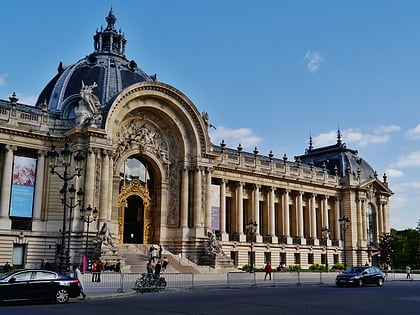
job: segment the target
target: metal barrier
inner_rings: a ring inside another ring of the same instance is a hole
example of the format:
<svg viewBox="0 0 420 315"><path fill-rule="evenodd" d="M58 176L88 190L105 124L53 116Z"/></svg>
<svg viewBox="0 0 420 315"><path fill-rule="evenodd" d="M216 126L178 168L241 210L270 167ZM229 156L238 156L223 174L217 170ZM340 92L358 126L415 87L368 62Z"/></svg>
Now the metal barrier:
<svg viewBox="0 0 420 315"><path fill-rule="evenodd" d="M237 272L201 274L185 273L161 273L161 277L165 277L167 284L167 288L187 288L217 286L225 287L244 286L259 286L304 285L315 285L320 284L331 285L335 285L335 279L338 272L299 272L295 271L289 272L275 272L271 273L271 280L269 276L265 277L265 272L245 272L237 271ZM93 282L93 273L87 273L83 274L83 280L85 289L102 289L115 290L115 292L130 292L134 286L136 280L140 278L142 273L122 273L107 271L100 274L100 282ZM396 273L393 271L387 271L386 276L386 281L393 281L406 280L406 273ZM413 280L413 273L410 278Z"/></svg>

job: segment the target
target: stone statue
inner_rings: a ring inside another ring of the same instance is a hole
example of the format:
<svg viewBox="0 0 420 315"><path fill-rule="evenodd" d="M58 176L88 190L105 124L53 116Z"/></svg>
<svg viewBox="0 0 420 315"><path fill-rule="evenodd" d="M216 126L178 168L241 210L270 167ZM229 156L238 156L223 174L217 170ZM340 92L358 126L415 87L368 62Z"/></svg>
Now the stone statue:
<svg viewBox="0 0 420 315"><path fill-rule="evenodd" d="M93 114L94 113L96 112L100 104L99 98L94 94L93 93L93 89L97 87L98 86L96 82L95 82L91 85L85 85L83 81L82 82L82 88L79 93L82 99L89 108Z"/></svg>
<svg viewBox="0 0 420 315"><path fill-rule="evenodd" d="M212 231L207 233L208 237L207 243L205 246L206 253L209 255L223 256L224 254L222 247L217 239L215 234L214 231Z"/></svg>
<svg viewBox="0 0 420 315"><path fill-rule="evenodd" d="M98 231L97 235L96 244L96 248L95 252L97 252L100 256L105 255L113 254L117 251L117 247L116 247L112 238L112 235L110 230L106 223L102 224L102 228Z"/></svg>

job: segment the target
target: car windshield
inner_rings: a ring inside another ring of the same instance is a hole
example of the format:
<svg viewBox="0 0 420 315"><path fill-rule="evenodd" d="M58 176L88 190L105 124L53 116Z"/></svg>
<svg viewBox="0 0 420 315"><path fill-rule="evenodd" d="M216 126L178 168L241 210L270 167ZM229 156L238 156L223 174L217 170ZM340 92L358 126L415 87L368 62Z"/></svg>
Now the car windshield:
<svg viewBox="0 0 420 315"><path fill-rule="evenodd" d="M346 272L344 273L360 273L367 268L363 267L350 267L344 271Z"/></svg>

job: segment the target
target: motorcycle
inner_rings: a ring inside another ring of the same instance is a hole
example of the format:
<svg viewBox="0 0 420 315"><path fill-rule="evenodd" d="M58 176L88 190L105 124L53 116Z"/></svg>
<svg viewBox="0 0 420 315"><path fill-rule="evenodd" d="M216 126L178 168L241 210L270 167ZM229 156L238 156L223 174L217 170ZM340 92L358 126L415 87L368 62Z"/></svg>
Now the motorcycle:
<svg viewBox="0 0 420 315"><path fill-rule="evenodd" d="M150 273L142 273L142 276L138 279L137 279L133 288L137 293L152 292L156 292L163 291L165 288L167 284L165 278L159 275L154 274Z"/></svg>

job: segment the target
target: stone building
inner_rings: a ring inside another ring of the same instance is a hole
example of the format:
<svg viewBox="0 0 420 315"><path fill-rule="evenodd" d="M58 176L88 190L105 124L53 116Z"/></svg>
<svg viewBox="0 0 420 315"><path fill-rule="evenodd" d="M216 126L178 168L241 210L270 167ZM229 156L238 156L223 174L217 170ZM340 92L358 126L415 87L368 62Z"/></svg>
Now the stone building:
<svg viewBox="0 0 420 315"><path fill-rule="evenodd" d="M201 113L188 97L174 87L158 81L155 75L145 74L135 62L125 57L126 38L115 27L116 18L111 10L106 18L107 26L94 34L94 52L69 66L59 64L58 71L41 93L35 106L22 105L14 94L7 100L0 101L0 167L2 188L0 195L0 262L13 261L15 265L37 266L42 257L58 263L64 253L72 262L80 262L85 254L93 256L97 232L107 225L109 238L115 248L122 244L159 244L175 255L180 254L198 264L217 265L220 258L230 259L236 267L249 263L261 268L267 260L275 266L280 264L307 267L312 264L344 262L348 265L375 261L379 236L389 230L389 198L392 194L385 177L381 181L372 167L344 144L338 131L336 145L313 149L311 141L304 154L291 161L287 157L277 158L271 153L267 156L259 154L257 148L252 152L245 152L240 145L236 148L228 148L225 143L213 144L209 136L210 123L206 112ZM60 161L54 169L50 167L52 159L69 151L81 162L80 177L74 163L65 168ZM87 225L79 215L87 209L99 211L96 220ZM217 256L208 250L209 237L217 241Z"/></svg>

